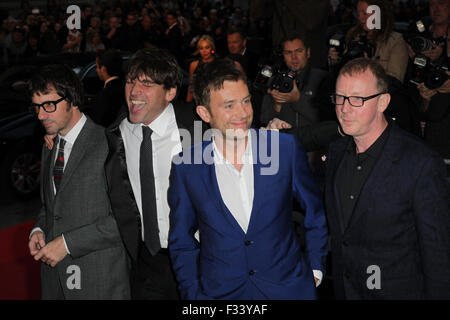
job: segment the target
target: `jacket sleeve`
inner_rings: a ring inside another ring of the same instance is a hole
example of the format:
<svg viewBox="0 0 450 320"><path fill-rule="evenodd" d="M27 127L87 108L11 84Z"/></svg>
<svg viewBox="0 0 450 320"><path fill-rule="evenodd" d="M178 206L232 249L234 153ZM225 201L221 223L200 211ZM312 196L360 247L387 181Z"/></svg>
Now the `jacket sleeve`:
<svg viewBox="0 0 450 320"><path fill-rule="evenodd" d="M328 234L323 202L318 186L314 180L307 161L306 155L298 141L292 137L293 142L292 165L292 179L294 195L297 200L303 208L305 213L304 226L306 242L306 255L312 269L322 271L325 275L325 263L326 255L328 250L327 246L328 242Z"/></svg>
<svg viewBox="0 0 450 320"><path fill-rule="evenodd" d="M182 178L182 174L176 165L172 165L168 195L168 200L170 211L169 250L173 268L179 285L179 289L182 299L192 300L201 299L210 299L201 292L199 280L199 262L200 244L195 238L195 233L198 229L198 223L196 213Z"/></svg>
<svg viewBox="0 0 450 320"><path fill-rule="evenodd" d="M421 171L416 186L414 196L414 212L419 242L419 247L422 264L426 290L425 294L427 299L450 299L450 194L448 182L446 180L446 174L445 165L441 158L436 155L425 163Z"/></svg>

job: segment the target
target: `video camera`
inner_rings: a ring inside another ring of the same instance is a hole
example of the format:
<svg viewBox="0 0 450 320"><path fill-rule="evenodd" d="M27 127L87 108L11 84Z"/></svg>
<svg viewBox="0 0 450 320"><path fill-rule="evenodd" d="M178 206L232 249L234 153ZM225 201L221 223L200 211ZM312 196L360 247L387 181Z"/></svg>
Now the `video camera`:
<svg viewBox="0 0 450 320"><path fill-rule="evenodd" d="M293 88L293 83L296 77L296 71L281 67L279 64L276 64L272 67L266 64L257 75L254 81L254 85L255 89L265 92L269 89L275 89L281 92L285 93L290 92Z"/></svg>
<svg viewBox="0 0 450 320"><path fill-rule="evenodd" d="M329 42L329 48L335 48L341 58L341 62L344 63L356 58L364 57L364 51L370 59L373 56L375 49L373 45L368 41L367 37L367 33L363 32L355 39L350 41L347 46L345 42L345 36L342 34L336 34L330 37Z"/></svg>
<svg viewBox="0 0 450 320"><path fill-rule="evenodd" d="M406 35L405 38L406 42L409 44L416 54L422 53L423 51L427 51L432 49L434 45L441 46L445 44L446 40L445 36L440 37L435 39L432 38L431 33L427 32L427 29L424 23L420 20L416 22L416 29L413 34Z"/></svg>
<svg viewBox="0 0 450 320"><path fill-rule="evenodd" d="M414 58L413 65L414 63L414 71L415 77L409 81L417 86L420 83L424 83L425 86L430 89L435 89L441 87L448 78L449 78L445 71L449 71L449 59L443 61L439 63L432 63L429 58L423 55L419 54Z"/></svg>

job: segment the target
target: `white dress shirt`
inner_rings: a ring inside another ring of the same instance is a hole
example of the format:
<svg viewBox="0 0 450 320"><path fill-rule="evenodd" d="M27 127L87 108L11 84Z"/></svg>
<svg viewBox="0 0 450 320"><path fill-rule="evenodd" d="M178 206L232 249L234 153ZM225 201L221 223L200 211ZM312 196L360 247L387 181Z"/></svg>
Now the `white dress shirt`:
<svg viewBox="0 0 450 320"><path fill-rule="evenodd" d="M241 159L242 165L240 172L228 160L224 158L222 153L218 148L213 138L213 153L216 177L222 199L229 210L244 232L247 233L253 205L254 191L254 176L253 167L252 142L250 130L247 135L248 139L245 151ZM314 277L318 279L316 287L320 285L324 274L319 270L313 270Z"/></svg>
<svg viewBox="0 0 450 320"><path fill-rule="evenodd" d="M78 121L72 128L65 136L58 134L58 145L53 146L56 148L54 157L53 162L55 162L58 156L58 152L61 138L65 140L66 142L64 146L64 166L63 171L65 171L66 166L69 160L70 155L74 144L77 138L85 124L87 119L83 112L81 117ZM63 234L62 233L62 237L67 251L70 255L70 252L68 248ZM30 232L30 237L35 231L39 231L44 232L39 228L35 228ZM56 194L56 188L54 183L54 179L51 179L54 193Z"/></svg>
<svg viewBox="0 0 450 320"><path fill-rule="evenodd" d="M153 169L155 180L155 191L159 233L160 243L162 248L167 248L168 244L169 220L169 206L167 200L167 195L169 184L169 178L173 156L181 152L182 150L180 135L176 121L173 105L169 104L163 112L153 121L148 126L153 130L152 138ZM139 168L140 154L140 147L142 140L142 128L143 124L136 124L130 123L126 117L119 126L124 143L127 168L128 173L138 209L140 213L142 232L141 237L144 242L144 229L142 215L142 206L141 189Z"/></svg>
<svg viewBox="0 0 450 320"><path fill-rule="evenodd" d="M245 233L247 232L249 222L253 205L254 189L253 166L253 159L251 149L251 135L248 134L247 146L241 160L242 164L243 164L240 171L235 168L233 164L223 157L222 152L218 149L214 139L213 140L213 154L216 176L221 196L226 206Z"/></svg>

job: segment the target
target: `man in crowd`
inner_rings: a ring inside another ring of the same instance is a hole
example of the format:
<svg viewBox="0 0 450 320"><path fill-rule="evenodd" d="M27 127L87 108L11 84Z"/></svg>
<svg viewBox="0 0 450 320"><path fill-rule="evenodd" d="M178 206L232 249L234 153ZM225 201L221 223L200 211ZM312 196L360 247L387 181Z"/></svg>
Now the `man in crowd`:
<svg viewBox="0 0 450 320"><path fill-rule="evenodd" d="M124 83L120 76L122 69L122 58L119 52L113 49L110 49L100 55L96 58L96 70L100 80L104 81L104 86L97 96L95 102L91 108L89 114L96 123L106 127L112 124L117 117L120 109L123 105L125 101L124 87Z"/></svg>
<svg viewBox="0 0 450 320"><path fill-rule="evenodd" d="M318 188L315 184L307 163L304 151L293 136L271 131L249 130L252 120L253 112L245 75L231 60L218 59L202 66L194 78L193 91L199 116L213 128L212 140L194 146L190 151L184 153L180 162L172 167L169 192L170 220L169 248L181 295L185 299L316 299L315 283L319 284L323 275L325 258L327 251L327 227ZM292 208L293 196L301 203L305 212L306 253L302 251L293 227ZM270 149L270 159L263 159L263 154L267 155ZM200 238L195 235L198 229Z"/></svg>
<svg viewBox="0 0 450 320"><path fill-rule="evenodd" d="M269 129L287 129L286 132L296 134L299 139L306 148L308 150L324 146L338 134L337 127L337 122L333 121L318 125L321 120L330 120L330 116L326 114L326 109L330 103L323 104L317 102L319 94L327 94L326 84L328 83L327 72L313 67L309 63L311 52L308 44L301 35L292 35L284 40L282 44L282 51L286 72L291 72L294 79L292 82L292 89L288 92L284 92L283 88L277 89L269 89L263 99L261 110L261 122L268 125ZM318 135L313 133L318 131Z"/></svg>
<svg viewBox="0 0 450 320"><path fill-rule="evenodd" d="M55 147L51 150L43 148L41 166L41 195L42 207L29 240L29 250L34 259L41 261L42 299L128 299L130 294L127 256L109 203L104 169L104 165L108 150L104 129L85 116L79 109L83 102L82 85L76 74L66 65L50 65L41 68L31 79L29 87L32 98L32 112L36 113L46 130L47 134L56 136Z"/></svg>
<svg viewBox="0 0 450 320"><path fill-rule="evenodd" d="M341 299L450 299L450 197L443 159L415 137L399 128L394 122L387 120L383 113L390 103L390 96L387 92L388 80L384 69L374 60L359 58L347 63L340 71L332 99L336 106L336 113L343 131L347 135L331 144L326 161L326 185L325 200L331 239L332 265L336 298Z"/></svg>
<svg viewBox="0 0 450 320"><path fill-rule="evenodd" d="M182 151L182 142L180 136L180 128L192 129L194 119L192 110L181 105L172 104L182 77L181 71L174 57L168 51L155 48L137 50L128 63L125 91L128 112L121 115L106 131L110 152L105 166L112 208L127 250L132 259L131 276L131 290L133 299L178 299L177 286L168 253L169 211L167 200L167 193L172 157Z"/></svg>

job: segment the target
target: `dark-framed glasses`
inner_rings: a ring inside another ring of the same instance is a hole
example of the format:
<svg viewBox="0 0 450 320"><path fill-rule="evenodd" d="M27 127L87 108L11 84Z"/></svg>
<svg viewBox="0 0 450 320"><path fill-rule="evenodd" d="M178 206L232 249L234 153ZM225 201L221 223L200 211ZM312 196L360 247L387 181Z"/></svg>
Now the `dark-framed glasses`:
<svg viewBox="0 0 450 320"><path fill-rule="evenodd" d="M367 97L351 96L347 96L336 94L329 95L333 104L338 105L343 105L345 102L345 100L348 100L350 105L354 107L361 107L363 106L365 101L370 100L376 97L385 93L386 92L381 92Z"/></svg>
<svg viewBox="0 0 450 320"><path fill-rule="evenodd" d="M56 110L57 104L67 98L65 96L55 101L46 101L41 104L39 104L31 103L29 109L31 113L38 114L41 107L42 108L43 108L45 112L50 113L55 112Z"/></svg>

